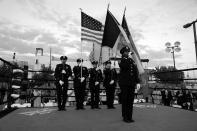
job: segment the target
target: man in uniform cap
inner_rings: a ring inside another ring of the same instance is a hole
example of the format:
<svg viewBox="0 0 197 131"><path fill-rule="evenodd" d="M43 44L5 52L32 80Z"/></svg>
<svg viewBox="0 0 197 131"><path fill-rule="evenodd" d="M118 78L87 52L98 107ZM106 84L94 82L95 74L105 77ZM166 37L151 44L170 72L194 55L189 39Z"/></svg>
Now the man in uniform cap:
<svg viewBox="0 0 197 131"><path fill-rule="evenodd" d="M107 108L110 109L115 109L114 104L113 106L114 101L114 97L116 84L117 80L117 73L115 69L113 69L115 68L111 69L111 62L110 60L106 62L105 63L105 68L103 72L104 72L104 77L103 86L104 86L106 90L107 104Z"/></svg>
<svg viewBox="0 0 197 131"><path fill-rule="evenodd" d="M138 70L136 65L134 61L130 56L129 58L130 52L130 48L126 46L120 50L120 52L122 55L121 61L120 61L119 65L120 69L119 80L119 85L121 90L122 108L122 113L123 121L129 123L134 121L132 118L133 109L134 93L136 85L136 84L140 82Z"/></svg>
<svg viewBox="0 0 197 131"><path fill-rule="evenodd" d="M57 64L55 69L55 73L54 75L56 80L55 85L56 83L57 93L58 109L59 111L64 110L65 110L65 106L67 99L68 82L68 79L71 75L72 77L72 71L70 65L66 64L67 58L66 56L62 56L60 57L61 63L62 64Z"/></svg>
<svg viewBox="0 0 197 131"><path fill-rule="evenodd" d="M85 99L85 95L86 83L86 79L88 76L88 71L87 67L82 66L83 59L81 60L82 59L77 59L77 66L74 66L73 70L74 76L74 87L76 102L76 110L83 109L85 109L83 103Z"/></svg>
<svg viewBox="0 0 197 131"><path fill-rule="evenodd" d="M100 83L102 80L103 79L101 70L96 68L98 67L97 66L98 62L96 61L94 61L92 62L93 68L91 68L89 72L90 76L89 81L89 85L91 96L91 109L97 108L95 109L100 109L99 104L99 99L100 87Z"/></svg>

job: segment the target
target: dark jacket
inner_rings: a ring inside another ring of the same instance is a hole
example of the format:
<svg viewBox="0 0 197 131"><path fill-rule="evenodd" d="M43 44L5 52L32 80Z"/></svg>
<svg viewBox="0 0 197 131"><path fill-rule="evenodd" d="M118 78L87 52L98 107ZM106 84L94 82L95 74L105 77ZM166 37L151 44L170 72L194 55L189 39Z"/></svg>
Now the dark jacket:
<svg viewBox="0 0 197 131"><path fill-rule="evenodd" d="M119 80L119 85L122 86L126 86L135 85L140 82L139 75L138 71L137 66L134 61L130 58L122 57L121 62L119 64L120 69Z"/></svg>
<svg viewBox="0 0 197 131"><path fill-rule="evenodd" d="M113 80L114 80L114 84L112 84L112 86L116 86L117 78L117 73L115 69L104 69L103 73L104 71L104 74L105 78L104 76L103 86L106 87L110 85L110 81Z"/></svg>
<svg viewBox="0 0 197 131"><path fill-rule="evenodd" d="M74 76L74 82L78 83L79 81L80 83L81 73L82 73L82 77L86 78L85 79L83 83L87 82L86 81L87 76L88 78L88 71L87 67L82 67L81 69L81 66L74 66L73 70ZM81 71L82 68L82 72Z"/></svg>
<svg viewBox="0 0 197 131"><path fill-rule="evenodd" d="M70 65L66 64L57 64L55 70L55 74L54 74L56 81L62 80L63 81L68 81L68 79L71 75L72 77L72 71ZM62 70L65 70L66 73L64 74L63 75Z"/></svg>
<svg viewBox="0 0 197 131"><path fill-rule="evenodd" d="M103 78L102 75L102 73L100 69L98 70L94 69L96 68L91 68L89 71L90 76L89 80L89 84L92 86L93 83L93 86L96 81L101 82Z"/></svg>

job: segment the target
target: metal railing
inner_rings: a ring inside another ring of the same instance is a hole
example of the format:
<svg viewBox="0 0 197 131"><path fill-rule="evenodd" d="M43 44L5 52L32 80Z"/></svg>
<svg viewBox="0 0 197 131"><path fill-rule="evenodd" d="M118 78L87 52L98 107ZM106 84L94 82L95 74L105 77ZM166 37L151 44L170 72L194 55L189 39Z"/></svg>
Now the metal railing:
<svg viewBox="0 0 197 131"><path fill-rule="evenodd" d="M25 87L24 89L21 85L22 88L18 89L13 89L12 87L13 69L17 68L23 71L25 71L25 69L17 67L17 66L1 58L0 57L0 61L1 61L5 64L10 67L11 73L11 75L5 78L0 76L1 79L0 84L4 82L7 85L5 89L2 89L0 86L1 98L0 105L7 105L7 108L11 108L11 106L17 99L18 98L14 99L10 95L15 92L20 94L19 99L21 99L22 103L32 103L32 99L33 100L39 97L41 98L41 103L45 103L46 99L56 101L56 88L54 84L55 80L53 79L50 80L46 79L35 79L31 78L27 79L22 79L21 83L23 83L23 81L27 82ZM194 85L197 78L179 78L177 79L170 80L170 79L164 81L156 79L149 79L147 83L143 85L144 87L142 88L147 88L149 91L148 95L143 95L146 94L142 91L139 91L137 95L142 97L142 98L146 99L146 96L150 96L149 97L158 95L157 93L156 95L151 92L154 90L158 90L160 91L164 89L167 90L177 91L178 90L182 91L184 90L188 90L195 94L197 91L197 89L187 89L184 87L184 83L187 83L192 81ZM192 69L177 70L165 72L158 72L156 73L163 74L168 73L185 72L197 70L197 68L190 68ZM73 84L73 80L69 80L69 86L68 91L74 92ZM35 73L54 73L51 71L36 71L28 70L28 72ZM73 103L75 102L74 95L69 96L68 94L68 103ZM35 85L35 81L44 81L45 84L41 86L37 86ZM36 95L32 95L33 90L37 90L41 92L40 95L34 96ZM89 94L88 81L86 91L87 95L86 96L86 101L88 101L87 98L91 96ZM118 102L118 93L120 93L120 89L117 85L116 92L116 97ZM151 78L155 73L149 73L147 78ZM101 83L101 87L100 92L105 91ZM173 84L168 82L171 81L177 81ZM192 98L195 102L196 100L196 95L194 98ZM2 92L4 92L4 97L2 97ZM104 95L99 95L102 97L107 97ZM152 103L152 100L148 101ZM4 99L2 102L2 98ZM160 100L158 101L161 101L161 97Z"/></svg>
<svg viewBox="0 0 197 131"><path fill-rule="evenodd" d="M187 69L175 70L170 71L154 72L149 72L149 78L146 86L149 88L149 96L150 100L149 101L153 103L165 105L165 104L164 100L166 96L161 93L161 92L166 90L167 93L167 91L172 93L172 97L170 101L170 105L168 106L178 107L191 110L197 110L197 79L195 75L195 71L197 71L197 68L191 68ZM166 75L164 74L169 74L173 75L173 73L180 73L181 75L181 71L184 75L185 76L181 78L177 78L165 79L164 80L155 78L155 74ZM186 107L184 106L188 104L194 106L190 108L188 107L190 106ZM177 102L179 98L180 100L181 98L181 102ZM189 78L189 74L193 76ZM181 94L176 94L179 92ZM189 97L190 95L190 99Z"/></svg>

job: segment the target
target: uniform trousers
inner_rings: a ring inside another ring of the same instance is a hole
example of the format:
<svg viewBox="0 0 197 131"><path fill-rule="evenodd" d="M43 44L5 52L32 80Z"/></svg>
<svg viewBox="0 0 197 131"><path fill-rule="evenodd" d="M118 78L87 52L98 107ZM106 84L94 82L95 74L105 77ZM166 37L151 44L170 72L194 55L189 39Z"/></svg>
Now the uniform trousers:
<svg viewBox="0 0 197 131"><path fill-rule="evenodd" d="M132 86L127 85L123 86L120 86L121 90L121 94L122 110L122 115L123 119L130 120L132 120L133 109L134 95L135 87L134 85Z"/></svg>
<svg viewBox="0 0 197 131"><path fill-rule="evenodd" d="M74 89L76 101L76 107L79 109L83 108L83 104L85 99L85 93L86 83L83 82L82 84L79 80L79 82L75 82L74 85Z"/></svg>
<svg viewBox="0 0 197 131"><path fill-rule="evenodd" d="M91 107L94 108L98 108L99 106L99 97L100 85L96 85L96 87L94 84L90 84L90 88L91 98Z"/></svg>
<svg viewBox="0 0 197 131"><path fill-rule="evenodd" d="M115 86L113 85L107 85L106 88L106 92L107 102L107 106L108 108L112 108L113 106L114 100Z"/></svg>
<svg viewBox="0 0 197 131"><path fill-rule="evenodd" d="M61 109L65 109L65 105L67 100L68 95L67 97L68 84L64 83L62 86L58 83L60 82L56 83L57 93L58 108L61 110Z"/></svg>

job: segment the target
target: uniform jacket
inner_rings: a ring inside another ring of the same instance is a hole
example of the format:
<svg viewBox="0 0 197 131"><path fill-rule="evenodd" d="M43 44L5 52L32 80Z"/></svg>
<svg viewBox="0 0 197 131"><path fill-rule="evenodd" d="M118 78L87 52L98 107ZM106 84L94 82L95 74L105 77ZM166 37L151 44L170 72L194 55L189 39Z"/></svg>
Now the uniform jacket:
<svg viewBox="0 0 197 131"><path fill-rule="evenodd" d="M54 75L57 81L61 80L64 81L68 81L68 79L71 75L72 77L72 71L70 65L66 64L57 64L55 70L55 74ZM62 72L64 69L66 73L64 75Z"/></svg>
<svg viewBox="0 0 197 131"><path fill-rule="evenodd" d="M74 82L80 82L81 74L81 66L74 66L73 70L74 76ZM86 82L86 78L88 77L88 71L87 67L82 67L82 77L84 77L85 78L84 83Z"/></svg>
<svg viewBox="0 0 197 131"><path fill-rule="evenodd" d="M91 68L89 71L90 76L89 81L91 83L95 83L96 81L101 82L103 78L102 75L102 73L100 69L98 70L94 69L96 68Z"/></svg>
<svg viewBox="0 0 197 131"><path fill-rule="evenodd" d="M135 85L140 82L138 70L136 65L134 61L132 60L134 59L123 57L122 56L121 62L119 64L120 69L119 80L119 85L122 86L126 86Z"/></svg>
<svg viewBox="0 0 197 131"><path fill-rule="evenodd" d="M110 82L112 80L114 80L114 84L111 85L112 86L116 86L117 78L117 73L115 69L104 69L103 73L104 71L104 79L103 83L104 87L110 86Z"/></svg>

